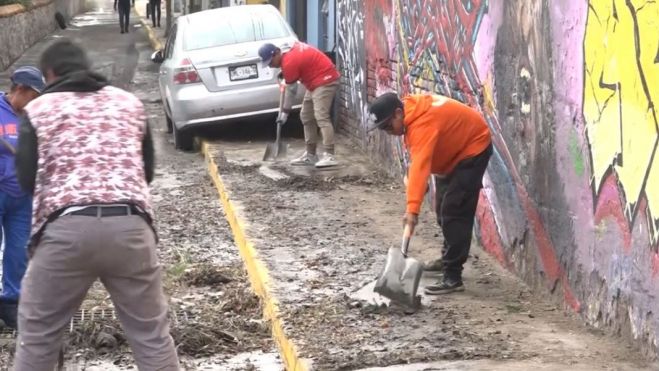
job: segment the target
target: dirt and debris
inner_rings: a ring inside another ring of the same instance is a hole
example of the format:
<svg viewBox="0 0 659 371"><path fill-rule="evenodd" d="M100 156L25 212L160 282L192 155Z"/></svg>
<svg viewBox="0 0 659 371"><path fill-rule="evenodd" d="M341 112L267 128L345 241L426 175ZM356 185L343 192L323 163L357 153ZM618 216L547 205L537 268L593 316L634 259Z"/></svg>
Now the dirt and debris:
<svg viewBox="0 0 659 371"><path fill-rule="evenodd" d="M180 279L182 285L199 289L187 290L188 298L196 298L192 302L184 298L177 301L174 307L185 311L185 321L179 316L178 322L172 328L172 334L180 354L195 357L202 357L216 355L230 356L243 352L271 350L272 344L268 323L262 319L262 309L260 300L250 289L244 268L239 264L223 267L206 263L202 263L187 269Z"/></svg>
<svg viewBox="0 0 659 371"><path fill-rule="evenodd" d="M213 264L205 263L190 268L185 271L181 279L184 284L197 287L202 286L219 286L233 281L237 275L235 271L230 271L225 267L219 267Z"/></svg>
<svg viewBox="0 0 659 371"><path fill-rule="evenodd" d="M541 361L564 369L574 364L588 365L594 368L643 369L648 365L638 354L620 345L622 340L602 335L595 337L573 316L561 310L547 311L548 307L556 308L556 304L532 294L526 286L476 247L465 269L467 292L433 298L424 296L422 310L409 316L399 308L374 305L354 299L351 295L374 280L383 268L387 248L398 245L402 231L401 218L404 208L404 190L398 186L390 186L368 176L326 179L314 174L296 177L297 171L284 165L275 169L292 177L285 182L268 180L254 169L247 171L221 172L224 184L230 193L231 200L239 206L259 255L268 267L288 335L298 347L302 357L312 359L314 370L346 370L443 360L483 360L513 362ZM425 209L410 248L411 255L423 260L436 259L442 242L434 215ZM440 278L436 275L424 274L422 286ZM323 334L323 342L318 341L318 334Z"/></svg>

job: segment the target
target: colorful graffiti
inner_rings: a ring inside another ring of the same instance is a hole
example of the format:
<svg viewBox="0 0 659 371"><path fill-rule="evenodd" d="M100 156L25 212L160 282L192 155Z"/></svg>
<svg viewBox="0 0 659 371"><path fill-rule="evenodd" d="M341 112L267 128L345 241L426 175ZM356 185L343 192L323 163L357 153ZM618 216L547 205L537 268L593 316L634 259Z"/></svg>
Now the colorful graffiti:
<svg viewBox="0 0 659 371"><path fill-rule="evenodd" d="M592 184L596 202L597 222L609 216L627 221L622 223L626 249L631 245L630 229L641 205L646 205L652 242L656 243L659 236L659 161L656 154L659 141L659 115L654 104L659 101L659 22L659 3L648 1L615 0L611 1L594 1L590 0L584 42L584 77L583 112L586 125L592 165ZM622 200L623 209L607 206L617 198Z"/></svg>
<svg viewBox="0 0 659 371"><path fill-rule="evenodd" d="M344 88L356 93L343 109L361 114L358 127L364 129L363 113L369 99L386 91L405 93L428 92L450 96L480 109L492 129L495 149L484 183L477 216L477 231L481 245L499 261L534 284L544 283L550 292L561 292L565 302L592 323L629 325L635 335L656 348L659 323L652 313L659 301L659 289L655 277L659 277L659 168L656 151L659 146L659 119L655 105L659 91L659 7L658 1L608 0L375 0L366 2L342 0L338 5L355 17L339 27L339 35L347 39L338 47L348 73ZM391 165L407 167L402 142L362 132L363 145Z"/></svg>
<svg viewBox="0 0 659 371"><path fill-rule="evenodd" d="M350 110L357 120L364 123L367 116L367 108L366 85L367 85L365 52L363 47L364 43L364 14L361 2L357 1L342 1L337 4L338 34L338 57L341 62L342 73L345 79L349 82L346 93L345 108Z"/></svg>

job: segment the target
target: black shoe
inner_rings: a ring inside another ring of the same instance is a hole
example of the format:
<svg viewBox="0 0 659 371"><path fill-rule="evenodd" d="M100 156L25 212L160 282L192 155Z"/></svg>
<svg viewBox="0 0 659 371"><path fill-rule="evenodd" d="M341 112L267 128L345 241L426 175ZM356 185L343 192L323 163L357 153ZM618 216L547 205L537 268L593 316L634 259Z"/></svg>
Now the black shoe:
<svg viewBox="0 0 659 371"><path fill-rule="evenodd" d="M438 295L447 294L455 292L460 292L464 291L464 287L463 283L461 279L454 279L445 277L433 285L427 286L424 291L426 295Z"/></svg>
<svg viewBox="0 0 659 371"><path fill-rule="evenodd" d="M18 304L16 303L0 302L0 319L4 322L6 326L13 329L17 329L17 314Z"/></svg>

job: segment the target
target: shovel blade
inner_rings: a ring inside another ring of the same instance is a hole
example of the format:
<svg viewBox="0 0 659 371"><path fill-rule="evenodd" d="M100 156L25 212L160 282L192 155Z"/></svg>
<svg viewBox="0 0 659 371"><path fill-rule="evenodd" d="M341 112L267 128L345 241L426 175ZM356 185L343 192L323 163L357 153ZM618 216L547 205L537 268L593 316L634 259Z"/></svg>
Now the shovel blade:
<svg viewBox="0 0 659 371"><path fill-rule="evenodd" d="M386 263L382 273L377 280L374 289L375 292L394 301L416 310L420 303L416 295L423 270L420 262L412 258L405 258L400 250L396 248L391 248L388 252Z"/></svg>
<svg viewBox="0 0 659 371"><path fill-rule="evenodd" d="M282 141L278 143L273 143L267 144L265 152L263 158L264 161L272 161L284 158L286 157L287 147Z"/></svg>

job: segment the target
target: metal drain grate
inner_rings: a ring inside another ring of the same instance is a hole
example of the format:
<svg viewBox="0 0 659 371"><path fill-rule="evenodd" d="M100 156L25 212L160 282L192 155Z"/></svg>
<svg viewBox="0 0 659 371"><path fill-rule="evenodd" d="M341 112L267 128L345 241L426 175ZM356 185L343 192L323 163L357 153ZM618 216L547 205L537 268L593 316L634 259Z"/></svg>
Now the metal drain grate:
<svg viewBox="0 0 659 371"><path fill-rule="evenodd" d="M72 318L67 329L69 333L72 332L86 322L92 322L96 320L110 319L118 321L116 311L112 308L96 308L92 309L81 309L76 312ZM196 315L186 310L177 310L179 311L170 312L170 320L173 327L196 319ZM16 334L15 330L7 328L2 328L0 331L0 340L15 338Z"/></svg>

